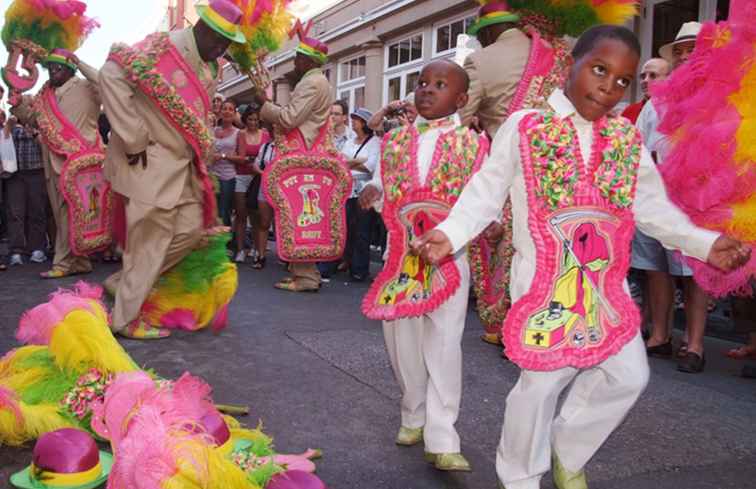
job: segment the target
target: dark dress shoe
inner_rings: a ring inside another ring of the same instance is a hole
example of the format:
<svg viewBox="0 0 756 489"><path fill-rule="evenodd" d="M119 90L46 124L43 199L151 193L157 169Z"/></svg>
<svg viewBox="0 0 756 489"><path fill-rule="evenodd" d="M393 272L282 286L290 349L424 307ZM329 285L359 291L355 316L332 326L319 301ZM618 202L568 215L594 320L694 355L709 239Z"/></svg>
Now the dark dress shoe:
<svg viewBox="0 0 756 489"><path fill-rule="evenodd" d="M741 375L745 378L747 378L756 379L756 365L752 365L748 364L750 365L745 365L742 370Z"/></svg>
<svg viewBox="0 0 756 489"><path fill-rule="evenodd" d="M668 341L665 343L649 347L646 347L646 351L649 356L663 356L667 357L673 355L673 349L671 341Z"/></svg>
<svg viewBox="0 0 756 489"><path fill-rule="evenodd" d="M705 357L696 353L688 351L685 356L680 358L678 362L678 370L682 372L689 373L700 373L704 370L705 362Z"/></svg>

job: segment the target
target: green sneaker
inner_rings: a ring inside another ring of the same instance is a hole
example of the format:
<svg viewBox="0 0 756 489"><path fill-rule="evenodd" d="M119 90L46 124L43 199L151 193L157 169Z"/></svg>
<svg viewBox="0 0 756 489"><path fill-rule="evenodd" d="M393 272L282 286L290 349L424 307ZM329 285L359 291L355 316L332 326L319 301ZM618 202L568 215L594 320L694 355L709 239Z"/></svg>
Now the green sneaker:
<svg viewBox="0 0 756 489"><path fill-rule="evenodd" d="M423 428L409 428L401 426L395 441L396 444L402 446L412 446L422 441L423 439Z"/></svg>
<svg viewBox="0 0 756 489"><path fill-rule="evenodd" d="M435 468L442 471L463 471L468 472L472 470L470 464L461 453L440 453L436 454L428 452L425 452L424 457L427 462L434 464Z"/></svg>
<svg viewBox="0 0 756 489"><path fill-rule="evenodd" d="M587 481L586 479L584 470L574 473L567 470L561 463L558 457L554 453L552 460L552 470L553 480L557 489L588 489Z"/></svg>

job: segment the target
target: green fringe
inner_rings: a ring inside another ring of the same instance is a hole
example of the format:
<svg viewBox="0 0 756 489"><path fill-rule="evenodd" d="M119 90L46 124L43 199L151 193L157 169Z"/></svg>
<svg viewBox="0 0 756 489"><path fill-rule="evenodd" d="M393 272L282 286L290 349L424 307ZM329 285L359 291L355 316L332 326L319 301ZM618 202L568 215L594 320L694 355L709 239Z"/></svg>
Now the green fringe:
<svg viewBox="0 0 756 489"><path fill-rule="evenodd" d="M162 276L158 284L159 288L164 286L172 289L179 283L181 288L185 293L205 292L214 278L224 272L230 262L226 253L226 246L231 238L230 233L224 233L210 238L208 246L194 251L185 257L178 265Z"/></svg>
<svg viewBox="0 0 756 489"><path fill-rule="evenodd" d="M27 387L21 394L21 398L26 404L33 405L44 403L57 403L75 386L80 374L73 372L67 374L60 370L54 363L52 355L46 350L40 350L17 364L22 369L37 368L41 368L49 373L45 378L34 384Z"/></svg>
<svg viewBox="0 0 756 489"><path fill-rule="evenodd" d="M44 27L38 20L32 23L25 23L17 20L13 20L5 23L2 30L2 40L8 50L10 50L12 41L19 39L26 39L30 40L49 51L55 48L64 47L68 48L68 35L61 25L53 24Z"/></svg>
<svg viewBox="0 0 756 489"><path fill-rule="evenodd" d="M248 480L249 480L256 485L263 488L267 485L271 478L276 474L285 471L282 467L276 465L272 462L269 463L247 473Z"/></svg>
<svg viewBox="0 0 756 489"><path fill-rule="evenodd" d="M544 16L552 21L556 24L558 36L568 35L572 37L578 37L586 30L594 25L598 24L599 20L594 10L583 1L577 1L558 6L554 6L547 0L510 0L509 4L512 9L518 11L530 11Z"/></svg>

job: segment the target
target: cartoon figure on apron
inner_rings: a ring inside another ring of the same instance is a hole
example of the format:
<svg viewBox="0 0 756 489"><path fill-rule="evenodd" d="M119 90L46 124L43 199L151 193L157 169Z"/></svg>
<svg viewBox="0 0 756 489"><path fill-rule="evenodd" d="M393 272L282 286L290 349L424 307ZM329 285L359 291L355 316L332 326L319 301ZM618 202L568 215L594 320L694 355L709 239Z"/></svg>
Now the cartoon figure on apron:
<svg viewBox="0 0 756 489"><path fill-rule="evenodd" d="M617 315L609 306L600 289L600 273L609 265L610 253L606 239L599 233L594 222L583 222L575 227L570 241L559 226L576 215L566 215L552 218L549 222L563 246L560 274L556 281L548 308L537 313L529 318L525 341L526 345L534 347L550 348L569 337L576 346L599 343L604 336L599 321L599 313L602 309L611 322Z"/></svg>
<svg viewBox="0 0 756 489"><path fill-rule="evenodd" d="M319 207L319 195L317 191L319 187L316 185L302 185L299 189L303 199L303 208L298 220L298 225L301 227L306 227L311 225L320 223L324 215L323 211Z"/></svg>
<svg viewBox="0 0 756 489"><path fill-rule="evenodd" d="M408 254L402 260L402 271L398 279L388 284L384 290L380 300L380 304L392 304L403 300L406 296L414 297L415 301L422 298L427 298L430 294L434 267L429 265L419 256ZM410 241L436 226L425 211L420 211L415 214L411 223L407 223L407 234Z"/></svg>

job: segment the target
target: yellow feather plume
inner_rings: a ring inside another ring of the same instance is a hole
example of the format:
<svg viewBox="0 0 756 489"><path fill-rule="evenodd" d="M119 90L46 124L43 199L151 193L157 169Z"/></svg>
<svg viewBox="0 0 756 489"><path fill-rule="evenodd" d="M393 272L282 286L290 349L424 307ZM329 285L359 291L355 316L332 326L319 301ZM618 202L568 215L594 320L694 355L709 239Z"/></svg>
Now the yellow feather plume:
<svg viewBox="0 0 756 489"><path fill-rule="evenodd" d="M139 369L114 337L107 324L107 315L102 311L94 313L84 310L76 310L71 312L56 326L51 337L49 347L57 365L65 371L83 372L91 368L96 368L105 373L116 373L134 371Z"/></svg>

